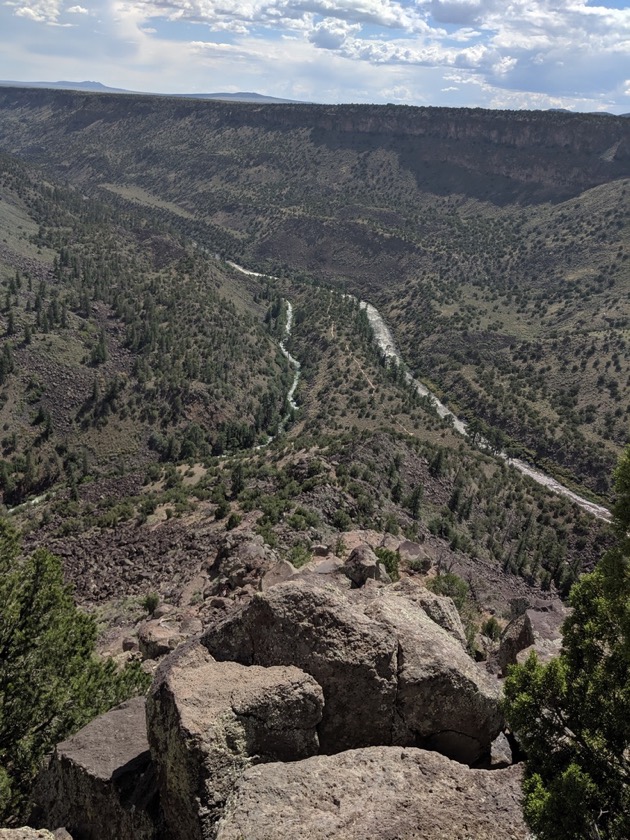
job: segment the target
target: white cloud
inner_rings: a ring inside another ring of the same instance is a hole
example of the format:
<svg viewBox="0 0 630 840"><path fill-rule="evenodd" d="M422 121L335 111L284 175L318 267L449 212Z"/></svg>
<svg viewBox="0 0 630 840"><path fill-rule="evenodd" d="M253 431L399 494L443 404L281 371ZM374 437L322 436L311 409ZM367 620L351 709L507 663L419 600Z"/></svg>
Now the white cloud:
<svg viewBox="0 0 630 840"><path fill-rule="evenodd" d="M296 12L304 12L327 17L334 17L352 23L377 25L386 28L402 30L406 32L427 31L428 27L421 15L412 7L393 0L287 0L287 7L292 9Z"/></svg>
<svg viewBox="0 0 630 840"><path fill-rule="evenodd" d="M34 2L24 3L17 0L13 0L4 4L15 9L14 13L16 17L27 19L39 23L44 23L49 24L57 22L60 12L60 0L34 0Z"/></svg>
<svg viewBox="0 0 630 840"><path fill-rule="evenodd" d="M0 0L0 67L5 66L4 77L15 77L15 56L29 69L21 78L97 78L115 86L178 91L224 89L229 80L250 90L267 83L267 92L308 100L401 101L459 104L475 103L522 107L571 107L593 110L619 102L616 109L627 111L630 92L630 10L590 4L584 0L90 0L90 6L64 5L57 0ZM46 24L38 43L25 37L21 45L14 43L11 32L31 33L36 24ZM71 15L80 34L61 28L62 14ZM56 39L43 40L47 26L55 26ZM190 24L198 26L199 36L190 38ZM11 26L4 25L3 12L9 12ZM46 63L46 56L55 56L55 64Z"/></svg>
<svg viewBox="0 0 630 840"><path fill-rule="evenodd" d="M493 72L498 75L503 75L514 69L518 61L514 58L509 56L502 56L493 66Z"/></svg>
<svg viewBox="0 0 630 840"><path fill-rule="evenodd" d="M475 25L484 19L496 6L496 0L431 0L428 5L433 19L441 23L459 24L466 26Z"/></svg>
<svg viewBox="0 0 630 840"><path fill-rule="evenodd" d="M360 24L351 25L346 22L330 18L326 18L309 33L309 41L317 47L324 49L336 50L343 46L350 34L359 30Z"/></svg>

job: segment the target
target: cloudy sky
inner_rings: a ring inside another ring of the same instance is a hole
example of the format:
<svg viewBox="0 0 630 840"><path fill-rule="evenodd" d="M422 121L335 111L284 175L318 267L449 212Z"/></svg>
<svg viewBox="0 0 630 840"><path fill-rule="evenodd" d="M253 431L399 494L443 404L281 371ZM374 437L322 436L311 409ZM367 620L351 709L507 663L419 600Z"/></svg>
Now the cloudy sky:
<svg viewBox="0 0 630 840"><path fill-rule="evenodd" d="M252 91L294 99L322 102L376 102L504 108L566 108L579 111L606 110L616 113L630 112L630 0L409 0L79 0L0 0L0 80L95 80L112 87L169 93L231 91Z"/></svg>

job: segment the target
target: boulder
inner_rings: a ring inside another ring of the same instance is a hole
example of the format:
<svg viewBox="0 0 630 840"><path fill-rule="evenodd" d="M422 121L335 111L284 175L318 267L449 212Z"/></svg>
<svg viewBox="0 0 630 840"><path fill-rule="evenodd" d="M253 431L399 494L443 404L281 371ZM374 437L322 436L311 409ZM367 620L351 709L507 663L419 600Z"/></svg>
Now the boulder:
<svg viewBox="0 0 630 840"><path fill-rule="evenodd" d="M505 676L509 665L524 661L533 650L542 662L547 662L559 654L562 642L562 624L568 613L566 608L559 600L545 602L540 602L527 607L521 614L509 623L502 634L498 652L491 662L489 667Z"/></svg>
<svg viewBox="0 0 630 840"><path fill-rule="evenodd" d="M534 638L530 620L528 614L524 613L510 622L502 633L496 657L491 660L490 667L496 669L495 662L501 675L506 676L508 666L517 662L517 656L519 652L531 646L534 642Z"/></svg>
<svg viewBox="0 0 630 840"><path fill-rule="evenodd" d="M176 608L172 604L164 603L160 603L153 611L151 615L152 618L160 619L174 612Z"/></svg>
<svg viewBox="0 0 630 840"><path fill-rule="evenodd" d="M338 573L343 572L343 561L332 554L322 558L315 557L303 566L297 572L298 576L303 577L313 575L319 575L338 576Z"/></svg>
<svg viewBox="0 0 630 840"><path fill-rule="evenodd" d="M61 840L61 836L56 833L52 833L44 829L35 829L28 827L22 827L14 829L4 829L0 828L0 840ZM69 837L66 832L66 836Z"/></svg>
<svg viewBox="0 0 630 840"><path fill-rule="evenodd" d="M139 697L128 701L94 720L70 738L58 745L37 780L34 793L35 805L31 822L52 829L65 826L74 837L80 840L147 840L158 836L159 808L157 788L147 740L144 698Z"/></svg>
<svg viewBox="0 0 630 840"><path fill-rule="evenodd" d="M562 625L568 614L567 608L558 600L533 605L526 613L530 625L533 638L533 642L531 646L518 652L516 662L521 663L528 657L529 653L533 650L541 662L545 663L558 656L562 646Z"/></svg>
<svg viewBox="0 0 630 840"><path fill-rule="evenodd" d="M405 539L398 547L398 553L402 562L407 564L412 571L419 572L425 574L433 567L433 559L423 546L417 543Z"/></svg>
<svg viewBox="0 0 630 840"><path fill-rule="evenodd" d="M261 590L265 591L278 584L286 581L292 578L298 571L288 560L280 560L267 571L263 576L260 583Z"/></svg>
<svg viewBox="0 0 630 840"><path fill-rule="evenodd" d="M491 744L502 728L503 718L500 708L500 689L497 681L471 659L456 639L430 619L414 599L389 588L380 589L366 605L365 614L394 632L398 640L398 689L396 699L396 724L392 743L429 747L467 764L473 763L489 752Z"/></svg>
<svg viewBox="0 0 630 840"><path fill-rule="evenodd" d="M392 588L392 592L399 593L416 604L429 618L445 630L466 649L467 643L465 631L459 614L452 599L448 596L438 595L420 584L407 578L396 583Z"/></svg>
<svg viewBox="0 0 630 840"><path fill-rule="evenodd" d="M379 563L378 566L377 576L376 580L381 583L386 584L392 584L392 579L387 571L386 567L383 563Z"/></svg>
<svg viewBox="0 0 630 840"><path fill-rule="evenodd" d="M266 572L278 563L278 557L270 547L266 546L262 537L249 530L227 532L209 569L211 580L211 594L224 596L230 592L252 586L254 590L259 588L260 580Z"/></svg>
<svg viewBox="0 0 630 840"><path fill-rule="evenodd" d="M241 610L207 629L201 641L216 659L268 666L276 664L294 665L311 674L324 689L325 706L319 733L322 752L330 753L371 745L428 746L470 764L488 752L502 725L498 683L468 657L460 642L428 617L417 601L405 594L404 588L373 586L343 592L332 582L304 578L281 584L255 598Z"/></svg>
<svg viewBox="0 0 630 840"><path fill-rule="evenodd" d="M324 579L317 582L304 578L281 584L257 596L241 610L207 629L201 641L216 659L233 661L248 665L293 665L312 675L323 689L325 701L324 714L318 730L322 752L334 752L359 746L390 743L397 686L397 661L398 641L394 631L368 617L350 603L341 590Z"/></svg>
<svg viewBox="0 0 630 840"><path fill-rule="evenodd" d="M233 662L217 662L197 642L189 642L160 664L147 703L147 716L152 754L155 762L165 821L169 840L208 840L212 838L226 799L241 774L250 764L269 761L296 761L315 754L319 749L316 727L321 718L323 699L321 690L313 678L293 667L245 667Z"/></svg>
<svg viewBox="0 0 630 840"><path fill-rule="evenodd" d="M201 620L189 609L178 609L171 607L161 616L154 615L154 617L142 621L137 628L138 646L143 659L157 659L169 653L188 638L200 634L203 628Z"/></svg>
<svg viewBox="0 0 630 840"><path fill-rule="evenodd" d="M171 652L184 641L184 637L179 631L179 623L166 619L147 619L139 624L137 628L138 646L143 659L157 659Z"/></svg>
<svg viewBox="0 0 630 840"><path fill-rule="evenodd" d="M490 765L493 769L498 769L510 766L513 761L512 751L507 737L502 731L493 742L491 746Z"/></svg>
<svg viewBox="0 0 630 840"><path fill-rule="evenodd" d="M520 772L518 768L492 771L472 770L435 753L413 748L373 747L329 756L319 756L294 764L267 764L248 769L237 785L218 828L217 840L385 840L525 840L529 835L521 813Z"/></svg>
<svg viewBox="0 0 630 840"><path fill-rule="evenodd" d="M362 587L368 579L377 580L381 580L381 575L379 559L369 546L364 544L357 547L350 554L343 567L343 572L352 582L355 587ZM387 579L389 583L388 575Z"/></svg>

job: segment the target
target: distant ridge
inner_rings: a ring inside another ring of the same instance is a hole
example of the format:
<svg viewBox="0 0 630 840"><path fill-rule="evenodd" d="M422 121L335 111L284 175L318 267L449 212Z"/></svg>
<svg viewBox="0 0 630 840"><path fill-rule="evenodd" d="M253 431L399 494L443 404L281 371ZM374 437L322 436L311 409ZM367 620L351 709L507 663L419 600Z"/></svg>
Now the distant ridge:
<svg viewBox="0 0 630 840"><path fill-rule="evenodd" d="M301 101L286 99L264 95L253 92L237 92L235 93L210 93L188 94L178 94L172 95L181 98L210 99L216 100L259 103L298 104L312 104Z"/></svg>
<svg viewBox="0 0 630 840"><path fill-rule="evenodd" d="M135 94L162 96L171 96L176 98L199 99L244 102L267 104L275 103L282 104L306 104L295 100L285 99L261 94L254 92L236 92L166 94L158 93L150 93L110 87L94 81L83 81L79 82L65 81L50 82L42 81L28 82L18 81L0 80L0 86L28 88L67 90L91 92Z"/></svg>
<svg viewBox="0 0 630 840"><path fill-rule="evenodd" d="M70 90L90 92L125 93L132 93L134 92L123 89L108 87L99 82L89 81L76 82L68 81L62 81L52 82L40 81L30 82L18 81L0 80L0 86L11 87L34 88L49 88L63 90Z"/></svg>

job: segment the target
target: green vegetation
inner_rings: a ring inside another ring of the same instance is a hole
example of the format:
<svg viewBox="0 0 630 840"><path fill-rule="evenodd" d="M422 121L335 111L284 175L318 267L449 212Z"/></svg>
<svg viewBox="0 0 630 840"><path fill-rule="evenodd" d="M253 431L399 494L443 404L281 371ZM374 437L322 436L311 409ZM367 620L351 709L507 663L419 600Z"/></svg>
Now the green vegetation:
<svg viewBox="0 0 630 840"><path fill-rule="evenodd" d="M204 250L169 261L184 235L208 249L272 272L280 281L258 283L248 307L274 336L281 330L286 279L348 291L375 302L389 321L409 367L449 398L491 444L521 454L568 483L607 498L611 468L628 439L630 385L629 286L630 219L627 158L620 152L602 168L600 154L613 132L627 137L627 120L591 115L483 112L344 105L334 110L313 106L255 110L248 106L135 99L139 106L129 110L127 99L28 91L0 95L0 141L37 158L50 177L57 170L78 187L76 206L91 192L122 221L109 237L125 232L127 242L112 258L106 244L77 240L74 223L45 208L40 194L28 199L28 219L21 224L32 246L52 258L82 310L42 297L32 319L22 316L22 294L6 271L5 340L13 348L0 367L11 369L14 346L29 347L35 332L75 321L87 304L103 300L124 321L128 347L140 355L138 397L148 403L149 423L166 416L168 430L154 430L153 448L165 461L250 446L257 434L273 430L283 410L280 359L267 365L265 381L247 381L255 343L253 336L242 347L211 310L206 332L193 326L197 301L209 306L205 265L196 265ZM112 384L102 376L117 356L112 334L97 318L85 335L80 349L103 390ZM354 406L363 422L373 421L369 382L350 359ZM197 389L196 381L221 392L225 403L211 423ZM246 394L247 419L230 412L229 384ZM98 424L110 409L97 401L85 405L85 419ZM338 337L333 324L315 351L323 357ZM135 276L112 289L110 281L122 268ZM333 422L344 424L345 401L338 399ZM130 393L130 382L114 399L115 414ZM226 297L243 314L241 292ZM34 143L45 115L46 143ZM335 314L323 299L319 316ZM140 259L128 239L135 239L144 253ZM314 316L306 304L298 321ZM209 350L218 360L208 371ZM40 298L36 280L31 306ZM194 306L178 300L191 294ZM326 385L320 371L317 390ZM91 208L91 223L101 224Z"/></svg>
<svg viewBox="0 0 630 840"><path fill-rule="evenodd" d="M28 557L21 556L19 541L13 529L4 522L0 522L0 713L0 822L18 822L24 818L30 786L44 755L57 743L96 716L129 697L143 692L148 686L149 678L136 663L119 671L112 660L102 661L95 658L96 625L93 619L76 608L70 588L63 583L59 560L41 548Z"/></svg>
<svg viewBox="0 0 630 840"><path fill-rule="evenodd" d="M399 568L399 557L397 552L381 547L377 547L374 552L378 558L383 564L392 581L396 581L400 579Z"/></svg>
<svg viewBox="0 0 630 840"><path fill-rule="evenodd" d="M258 301L244 285L236 286L226 269L161 224L149 228L141 216L90 200L71 189L51 185L12 158L0 155L0 207L17 207L22 223L0 251L0 288L6 295L0 314L7 327L0 331L0 425L8 432L0 442L0 486L5 502L12 506L62 480L74 487L89 478L109 474L121 464L131 470L157 458L167 462L204 457L254 445L278 429L292 375L263 319L267 307L263 294ZM31 233L18 231L31 224Z"/></svg>
<svg viewBox="0 0 630 840"><path fill-rule="evenodd" d="M436 594L450 597L453 601L459 613L463 611L469 596L469 587L467 583L457 575L451 572L445 572L427 580L427 587Z"/></svg>
<svg viewBox="0 0 630 840"><path fill-rule="evenodd" d="M160 599L158 593L154 592L150 592L143 598L142 603L142 607L146 610L149 615L153 615L159 604Z"/></svg>
<svg viewBox="0 0 630 840"><path fill-rule="evenodd" d="M495 616L491 616L490 618L483 622L481 629L482 634L494 641L498 641L501 634L501 626Z"/></svg>
<svg viewBox="0 0 630 840"><path fill-rule="evenodd" d="M512 668L505 684L505 709L507 718L527 753L527 774L524 784L526 820L540 840L624 840L630 833L630 455L628 448L614 476L618 499L614 509L617 544L606 553L594 572L583 576L572 589L570 600L573 611L563 627L563 646L561 656L544 667L533 654L524 665Z"/></svg>

